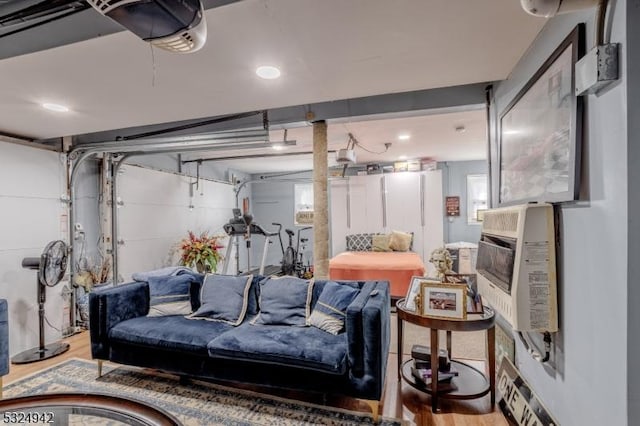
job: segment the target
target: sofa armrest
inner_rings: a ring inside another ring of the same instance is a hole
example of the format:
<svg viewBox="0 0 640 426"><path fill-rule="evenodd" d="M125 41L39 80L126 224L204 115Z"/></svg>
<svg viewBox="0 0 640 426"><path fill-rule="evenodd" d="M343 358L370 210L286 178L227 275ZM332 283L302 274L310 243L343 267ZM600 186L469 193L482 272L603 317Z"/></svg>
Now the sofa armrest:
<svg viewBox="0 0 640 426"><path fill-rule="evenodd" d="M386 372L390 340L390 302L389 283L385 281L371 281L364 284L360 293L347 309L346 327L348 342L347 352L350 366L349 375L357 397L379 400L382 394Z"/></svg>
<svg viewBox="0 0 640 426"><path fill-rule="evenodd" d="M92 357L102 359L109 359L109 342L108 335L112 327L125 320L147 315L149 311L150 301L150 294L148 282L135 282L93 292L89 294L89 323Z"/></svg>
<svg viewBox="0 0 640 426"><path fill-rule="evenodd" d="M0 376L6 375L9 371L9 341L8 318L8 308L7 301L3 299L0 299ZM0 384L0 393L1 391L1 382Z"/></svg>

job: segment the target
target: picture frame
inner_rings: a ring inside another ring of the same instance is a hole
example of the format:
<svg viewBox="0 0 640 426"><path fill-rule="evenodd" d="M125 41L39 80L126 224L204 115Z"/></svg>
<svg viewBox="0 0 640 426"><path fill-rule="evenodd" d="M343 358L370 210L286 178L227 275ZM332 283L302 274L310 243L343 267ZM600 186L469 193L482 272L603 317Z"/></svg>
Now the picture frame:
<svg viewBox="0 0 640 426"><path fill-rule="evenodd" d="M579 196L579 186L582 131L583 99L575 95L575 64L584 53L584 24L579 24L555 50L500 115L498 122L499 145L498 150L498 205L503 206L533 202L564 202L577 200Z"/></svg>
<svg viewBox="0 0 640 426"><path fill-rule="evenodd" d="M416 298L420 293L421 287L421 283L426 282L431 282L438 283L441 281L435 278L419 276L412 276L405 300L404 309L408 311L414 312L418 313L418 308L416 304Z"/></svg>
<svg viewBox="0 0 640 426"><path fill-rule="evenodd" d="M443 282L454 284L465 284L467 287L467 302L466 306L467 314L476 313L483 313L484 311L481 295L478 293L477 274L468 274L446 273L444 275Z"/></svg>
<svg viewBox="0 0 640 426"><path fill-rule="evenodd" d="M422 282L421 287L419 303L420 315L448 319L466 320L467 312L466 308L467 292L467 284L461 284L441 283L427 282Z"/></svg>
<svg viewBox="0 0 640 426"><path fill-rule="evenodd" d="M458 284L466 284L468 288L467 290L467 294L474 298L478 293L477 274L468 274L448 273L444 273L443 283Z"/></svg>

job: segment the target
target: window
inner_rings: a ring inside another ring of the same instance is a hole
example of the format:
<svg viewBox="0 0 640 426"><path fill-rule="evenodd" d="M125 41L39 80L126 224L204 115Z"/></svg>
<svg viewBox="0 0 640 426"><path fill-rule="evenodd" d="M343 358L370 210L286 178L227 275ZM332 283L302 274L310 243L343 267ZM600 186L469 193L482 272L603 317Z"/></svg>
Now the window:
<svg viewBox="0 0 640 426"><path fill-rule="evenodd" d="M313 185L312 183L306 183L302 184L294 184L294 225L301 226L306 226L313 225L314 202Z"/></svg>
<svg viewBox="0 0 640 426"><path fill-rule="evenodd" d="M481 223L482 212L488 208L487 199L487 174L481 174L479 175L467 175L467 223L479 225Z"/></svg>

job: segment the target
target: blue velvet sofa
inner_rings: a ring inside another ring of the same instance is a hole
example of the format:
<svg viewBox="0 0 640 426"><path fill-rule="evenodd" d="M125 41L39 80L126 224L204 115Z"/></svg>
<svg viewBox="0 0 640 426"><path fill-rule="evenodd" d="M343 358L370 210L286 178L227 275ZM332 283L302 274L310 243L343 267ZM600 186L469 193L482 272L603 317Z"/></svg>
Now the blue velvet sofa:
<svg viewBox="0 0 640 426"><path fill-rule="evenodd" d="M348 307L345 322L346 331L334 336L313 326L301 327L274 325L252 325L249 314L240 325L234 326L220 322L191 320L179 315L156 317L147 317L150 306L150 291L148 282L129 283L91 293L89 300L91 349L93 358L98 360L98 374L101 375L102 359L124 364L157 369L187 377L195 377L281 388L350 396L363 400L369 405L376 421L386 373L390 334L390 299L388 281L349 282L360 289L359 294ZM311 300L312 310L327 281L318 280L314 283ZM199 307L199 292L201 283L191 283L191 303L194 310ZM251 291L258 291L262 277L258 276L252 280Z"/></svg>
<svg viewBox="0 0 640 426"><path fill-rule="evenodd" d="M0 400L2 397L2 388L3 390L2 376L6 375L9 371L10 358L9 357L9 342L8 319L8 308L7 301L3 299L0 299Z"/></svg>

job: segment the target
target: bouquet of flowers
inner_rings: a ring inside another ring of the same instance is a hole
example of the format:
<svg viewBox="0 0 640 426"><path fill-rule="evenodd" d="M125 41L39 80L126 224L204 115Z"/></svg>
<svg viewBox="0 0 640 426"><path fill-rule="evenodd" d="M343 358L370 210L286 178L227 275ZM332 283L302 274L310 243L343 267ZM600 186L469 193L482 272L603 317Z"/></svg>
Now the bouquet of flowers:
<svg viewBox="0 0 640 426"><path fill-rule="evenodd" d="M220 245L218 241L225 236L209 236L206 231L197 236L190 230L187 238L181 241L180 246L182 251L181 258L181 263L188 267L196 267L199 273L216 273L218 262L222 260L222 256L218 250L225 246Z"/></svg>

